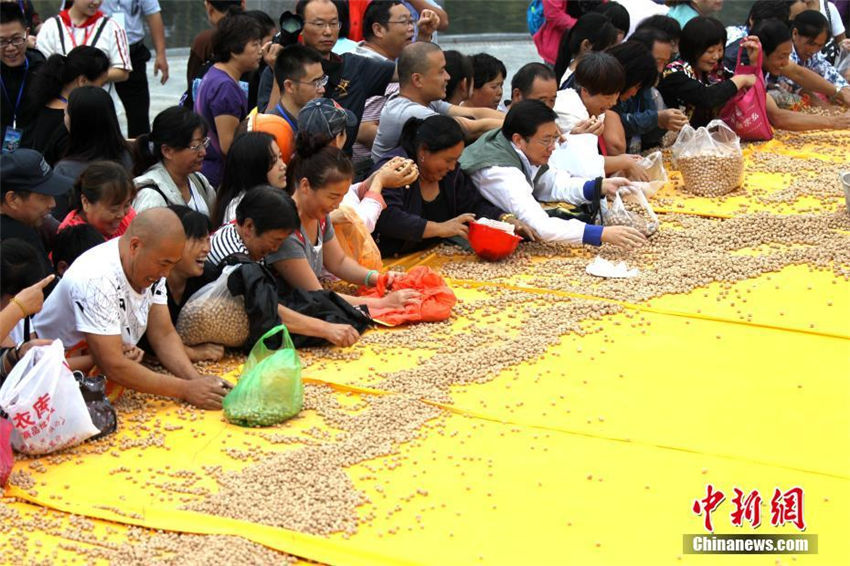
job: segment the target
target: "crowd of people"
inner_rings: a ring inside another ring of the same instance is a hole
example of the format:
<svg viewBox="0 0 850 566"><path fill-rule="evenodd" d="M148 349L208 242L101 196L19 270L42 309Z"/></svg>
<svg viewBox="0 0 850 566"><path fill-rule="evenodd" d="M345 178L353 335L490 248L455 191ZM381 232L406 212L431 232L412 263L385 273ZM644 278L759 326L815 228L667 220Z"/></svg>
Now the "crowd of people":
<svg viewBox="0 0 850 566"><path fill-rule="evenodd" d="M524 239L580 245L636 247L647 243L645 235L629 226L603 226L595 221L599 202L647 176L639 155L687 125L705 126L737 92L755 86L757 75L734 73L738 62L762 64L768 120L774 127L791 130L850 128L850 114L822 115L798 111L802 105L850 104L850 64L840 62L850 48L838 10L827 0L756 0L743 25L726 28L716 17L723 0L668 1L668 7L646 0L599 1L543 0L543 25L532 35L542 61L529 62L510 77L504 63L488 53L469 55L439 47L435 36L449 27L449 14L433 0L346 2L335 0L301 0L275 24L274 15L244 9L244 0L204 0L210 26L191 45L184 96L150 120L145 23L154 42L154 73L169 81L162 14L157 0L67 0L59 15L39 19L29 0L0 1L0 52L2 56L2 198L0 202L2 273L0 373L4 378L31 347L61 339L71 368L106 374L114 396L123 388L181 399L203 408L218 409L230 386L218 376L201 375L192 362L219 359L225 351L219 343L184 344L174 327L187 300L231 265L252 265L258 284L272 282L275 297L268 320L281 322L305 343L355 344L363 327L303 307L305 294L320 291L329 279L369 288L378 284L379 271L364 263L335 225L340 206L385 258L414 252L445 240L464 243L473 219L487 218L509 224ZM381 297L335 296L355 309L398 309L417 299L416 290L394 290ZM114 88L127 116L125 137L110 92ZM154 373L143 361L152 356L173 375ZM543 203L570 203L575 210L553 214Z"/></svg>

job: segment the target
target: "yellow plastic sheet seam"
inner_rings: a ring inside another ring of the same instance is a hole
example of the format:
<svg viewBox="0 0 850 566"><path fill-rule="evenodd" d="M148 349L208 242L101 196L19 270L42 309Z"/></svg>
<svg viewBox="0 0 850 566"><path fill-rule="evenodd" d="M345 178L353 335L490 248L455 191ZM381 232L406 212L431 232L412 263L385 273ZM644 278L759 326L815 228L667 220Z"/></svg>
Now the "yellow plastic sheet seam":
<svg viewBox="0 0 850 566"><path fill-rule="evenodd" d="M534 294L548 294L595 301L601 301L619 305L625 308L649 313L740 325L750 327L806 334L828 338L850 340L850 335L798 328L744 321L697 313L663 309L596 296L559 290L544 289L533 287L490 282L484 282L462 279L446 278L447 282L458 285L475 288L495 287L509 290L522 291Z"/></svg>
<svg viewBox="0 0 850 566"><path fill-rule="evenodd" d="M7 486L6 496L58 511L95 518L121 524L128 524L158 530L206 535L222 535L239 536L272 549L310 560L336 566L367 566L376 565L399 566L413 565L418 563L404 560L378 553L351 540L340 543L321 537L256 523L190 511L160 509L153 507L138 509L128 508L124 514L99 506L52 500L48 501L34 496L15 486Z"/></svg>
<svg viewBox="0 0 850 566"><path fill-rule="evenodd" d="M611 436L594 434L537 423L502 418L450 404L441 403L423 398L417 398L421 402L464 417L483 420L503 425L540 430L594 439L675 451L684 453L705 455L735 461L768 466L820 476L844 480L850 480L850 475L835 474L816 470L753 459L747 459L727 454L694 450L670 445L639 441ZM340 383L324 379L304 377L302 382L328 386L338 391L382 396L399 394L389 391L375 389Z"/></svg>

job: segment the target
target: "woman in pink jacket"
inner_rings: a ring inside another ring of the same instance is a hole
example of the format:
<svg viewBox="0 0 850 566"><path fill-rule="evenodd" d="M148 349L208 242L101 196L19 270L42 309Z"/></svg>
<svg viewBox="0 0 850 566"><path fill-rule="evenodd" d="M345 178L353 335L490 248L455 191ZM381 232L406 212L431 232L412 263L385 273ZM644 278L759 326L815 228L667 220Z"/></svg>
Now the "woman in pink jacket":
<svg viewBox="0 0 850 566"><path fill-rule="evenodd" d="M567 0L542 0L545 22L533 37L534 42L541 58L550 65L554 65L557 58L559 44L562 36L567 30L571 29L577 20L567 13Z"/></svg>

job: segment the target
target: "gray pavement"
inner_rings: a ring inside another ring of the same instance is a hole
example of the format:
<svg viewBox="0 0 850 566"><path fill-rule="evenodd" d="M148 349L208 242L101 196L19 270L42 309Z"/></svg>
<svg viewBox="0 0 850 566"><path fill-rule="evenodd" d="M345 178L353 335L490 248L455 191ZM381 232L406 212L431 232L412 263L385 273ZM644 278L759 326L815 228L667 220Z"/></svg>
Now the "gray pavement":
<svg viewBox="0 0 850 566"><path fill-rule="evenodd" d="M530 38L524 34L505 34L503 35L456 36L442 36L439 41L444 50L454 49L470 55L482 52L486 52L501 60L507 68L508 76L505 87L505 98L509 93L510 78L525 63L533 61L541 61ZM152 75L152 63L147 64L151 98L151 120L162 110L177 103L186 88L186 65L189 53L188 48L168 49L168 55L170 78L164 86ZM116 109L119 114L119 122L125 127L124 109L116 97Z"/></svg>

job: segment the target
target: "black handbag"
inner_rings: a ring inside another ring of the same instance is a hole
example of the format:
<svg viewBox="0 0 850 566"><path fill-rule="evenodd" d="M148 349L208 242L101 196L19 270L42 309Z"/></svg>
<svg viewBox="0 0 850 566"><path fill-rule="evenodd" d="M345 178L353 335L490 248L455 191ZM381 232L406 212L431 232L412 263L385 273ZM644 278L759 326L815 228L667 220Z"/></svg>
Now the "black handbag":
<svg viewBox="0 0 850 566"><path fill-rule="evenodd" d="M117 428L117 416L114 408L106 396L106 379L104 375L86 376L81 371L75 371L74 376L78 383L93 424L100 432L88 440L100 438L114 432Z"/></svg>

